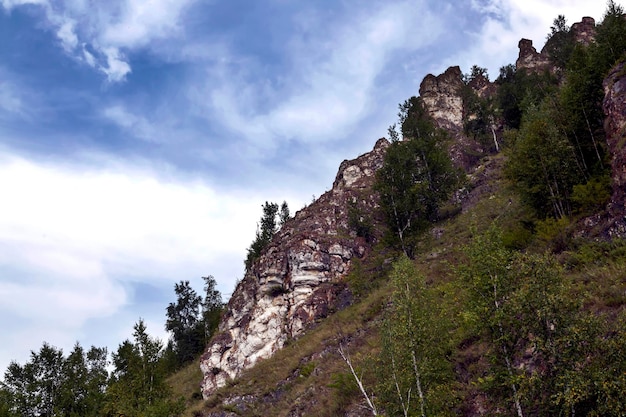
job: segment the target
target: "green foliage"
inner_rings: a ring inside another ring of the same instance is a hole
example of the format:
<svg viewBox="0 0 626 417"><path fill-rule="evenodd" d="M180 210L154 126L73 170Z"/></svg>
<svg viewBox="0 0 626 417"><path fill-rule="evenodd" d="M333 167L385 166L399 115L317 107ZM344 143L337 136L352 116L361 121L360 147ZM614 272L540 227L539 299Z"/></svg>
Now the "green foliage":
<svg viewBox="0 0 626 417"><path fill-rule="evenodd" d="M495 82L498 87L495 103L506 127L512 129L518 129L522 121L522 116L528 108L539 103L546 97L553 95L556 89L557 81L553 76L548 73L538 74L529 74L525 71L517 71L514 65L510 64L500 69L500 74Z"/></svg>
<svg viewBox="0 0 626 417"><path fill-rule="evenodd" d="M335 415L339 415L344 413L346 408L355 398L359 396L359 389L355 381L353 375L347 371L345 372L339 372L332 375L331 382L328 386L332 389L333 397L332 408L331 412Z"/></svg>
<svg viewBox="0 0 626 417"><path fill-rule="evenodd" d="M572 214L571 197L574 185L584 179L584 173L577 163L575 150L567 138L554 122L556 118L554 109L547 100L539 106L529 108L524 117L523 123L510 148L510 153L505 172L508 178L512 180L523 201L535 210L536 215L540 218L551 215L557 219Z"/></svg>
<svg viewBox="0 0 626 417"><path fill-rule="evenodd" d="M385 409L392 415L415 415L436 414L444 412L443 404L450 405L451 394L448 389L447 383L453 379L452 366L445 356L448 349L448 340L446 336L448 325L445 315L441 314L436 294L426 286L424 277L418 273L412 261L405 256L394 263L390 278L393 290L391 305L386 314L382 328L381 374L386 376L381 387Z"/></svg>
<svg viewBox="0 0 626 417"><path fill-rule="evenodd" d="M177 299L175 303L170 303L166 310L166 319L165 329L173 334L174 349L178 358L179 364L183 364L194 358L197 354L203 350L205 344L203 323L199 321L201 298L190 285L188 280L175 284L175 292Z"/></svg>
<svg viewBox="0 0 626 417"><path fill-rule="evenodd" d="M165 370L162 363L163 347L161 341L148 335L144 321L140 319L134 326L133 341L127 340L120 344L117 351L112 354L112 361L114 368L106 393L105 412L115 415L122 414L129 417L168 416L181 409L182 403L170 400L168 396L169 391L165 381Z"/></svg>
<svg viewBox="0 0 626 417"><path fill-rule="evenodd" d="M168 363L167 369L177 369L194 359L203 351L219 324L223 305L220 292L216 289L216 280L210 275L202 278L205 282L204 290L205 294L204 299L195 292L188 281L181 281L175 285L176 302L170 303L166 310L166 330L172 333L172 339L166 348L164 361Z"/></svg>
<svg viewBox="0 0 626 417"><path fill-rule="evenodd" d="M0 386L0 415L9 416L56 416L81 417L100 416L108 374L106 368L106 349L93 347L87 352L77 343L66 359L61 350L45 343L38 352L32 351L30 360L24 366L12 361L4 374L4 381Z"/></svg>
<svg viewBox="0 0 626 417"><path fill-rule="evenodd" d="M572 32L571 32L564 15L559 15L553 22L553 26L551 26L551 31L547 36L545 50L551 58L552 62L562 69L565 67L573 50L575 43Z"/></svg>
<svg viewBox="0 0 626 417"><path fill-rule="evenodd" d="M493 346L493 364L490 370L489 389L494 395L500 397L504 405L508 401L518 414L546 415L619 415L624 412L617 393L623 387L621 378L626 366L626 362L618 352L623 348L624 334L621 329L605 340L601 335L610 334L597 316L581 309L581 302L571 296L571 287L564 279L563 271L553 256L543 255L518 254L502 248L500 230L493 226L484 235L476 236L466 250L469 263L458 270L469 286L469 312L477 318L473 321ZM600 370L609 367L608 373Z"/></svg>
<svg viewBox="0 0 626 417"><path fill-rule="evenodd" d="M463 129L465 134L480 144L489 151L498 150L499 145L494 139L493 127L496 119L495 110L491 99L484 99L478 96L474 90L470 85L465 85L461 91L465 110L463 120ZM466 76L469 80L473 79L471 74Z"/></svg>
<svg viewBox="0 0 626 417"><path fill-rule="evenodd" d="M358 202L351 200L348 203L348 225L351 230L355 232L358 237L363 237L367 242L371 242L373 238L373 226L370 220L369 214L364 213L358 206Z"/></svg>
<svg viewBox="0 0 626 417"><path fill-rule="evenodd" d="M262 207L263 213L260 222L257 227L256 235L254 240L251 244L247 251L247 256L245 262L246 270L250 269L255 260L260 256L262 252L267 246L278 229L281 226L290 218L290 212L287 203L284 201L280 207L280 213L278 204L273 202L265 202Z"/></svg>
<svg viewBox="0 0 626 417"><path fill-rule="evenodd" d="M626 50L626 22L623 17L624 13L624 8L613 0L609 0L601 23L597 28L593 53L593 61L603 75L617 62L622 59Z"/></svg>
<svg viewBox="0 0 626 417"><path fill-rule="evenodd" d="M280 208L279 219L279 226L283 226L286 222L287 220L291 219L290 212L288 205L286 201L283 201Z"/></svg>
<svg viewBox="0 0 626 417"><path fill-rule="evenodd" d="M453 167L446 148L448 138L444 132L435 128L419 98L413 97L400 106L400 118L403 141L393 141L385 155L384 165L376 174L375 190L380 194L381 205L389 230L389 241L395 243L407 256L412 257L418 235L428 227L437 217L437 210L440 204L448 198L458 181L458 173Z"/></svg>
<svg viewBox="0 0 626 417"><path fill-rule="evenodd" d="M224 303L220 292L216 288L217 283L213 276L209 275L203 278L205 283L204 288L204 299L202 302L202 317L204 333L204 346L206 346L216 331L218 327L224 307Z"/></svg>
<svg viewBox="0 0 626 417"><path fill-rule="evenodd" d="M316 367L316 365L315 361L309 361L300 368L300 375L305 378L310 376L312 374Z"/></svg>
<svg viewBox="0 0 626 417"><path fill-rule="evenodd" d="M603 209L610 200L611 194L610 178L607 174L603 176L591 178L587 183L574 185L571 199L575 206L577 211L585 214L589 214L597 212Z"/></svg>
<svg viewBox="0 0 626 417"><path fill-rule="evenodd" d="M483 67L479 67L478 65L473 65L470 70L470 73L466 74L464 74L464 82L467 84L479 77L485 78L488 82L489 78L489 77L487 69Z"/></svg>

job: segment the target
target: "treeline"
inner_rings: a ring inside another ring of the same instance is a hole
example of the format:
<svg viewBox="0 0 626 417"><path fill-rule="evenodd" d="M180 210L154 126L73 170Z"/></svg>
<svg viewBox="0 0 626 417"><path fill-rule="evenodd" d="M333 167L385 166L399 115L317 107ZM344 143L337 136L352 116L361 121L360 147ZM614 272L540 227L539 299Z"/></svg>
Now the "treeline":
<svg viewBox="0 0 626 417"><path fill-rule="evenodd" d="M291 217L290 211L287 203L285 200L279 207L278 203L266 201L262 206L263 213L256 230L255 238L247 250L247 255L244 262L246 270L250 269L256 259L258 259L262 252L269 244L274 235Z"/></svg>
<svg viewBox="0 0 626 417"><path fill-rule="evenodd" d="M87 352L78 342L67 356L60 350L45 342L38 352L32 351L29 361L22 365L14 361L10 363L0 384L0 417L66 417L114 416L139 417L168 417L178 415L185 409L184 399L172 400L166 381L168 376L200 355L218 326L223 307L223 303L214 278L209 276L204 278L204 297L199 296L191 287L188 280L175 284L176 301L169 304L166 310L166 329L172 334L167 345L148 334L145 322L141 319L134 325L132 339L127 339L109 356L106 348L91 347Z"/></svg>
<svg viewBox="0 0 626 417"><path fill-rule="evenodd" d="M447 135L432 124L419 97L413 97L400 106L399 125L389 128L392 142L375 182L387 223L387 243L402 253L387 277L393 290L380 329L380 352L374 361L377 371L368 388L361 391L372 415L406 416L461 415L473 407L466 402L479 402L499 415L532 416L626 416L626 355L626 311L622 308L591 309L589 295L581 293L553 252L534 254L520 236L510 237L512 225L492 225L484 233L472 232L474 236L452 268L453 279L448 282L430 282L411 259L425 230L446 214L442 207L461 182L447 155ZM501 150L494 127L504 126L505 175L532 215L530 219L522 219L530 235L576 216L586 216L604 209L610 196L610 168L604 126L602 82L612 67L626 59L626 21L623 8L610 0L593 43L586 45L576 43L563 15L556 18L545 46L558 72L530 73L510 65L503 67L496 82L498 90L492 99L481 99L468 88L464 93L469 110L465 120L465 133L483 142L488 150ZM466 364L461 350L471 348L480 353L479 363ZM623 267L624 242L614 243L617 268ZM486 70L475 66L465 79L468 84L477 77L487 77ZM613 249L605 249L602 255L577 255L582 258L605 256L610 263ZM623 271L606 270L600 276L623 276ZM569 250L591 250L592 244ZM366 383L354 372L359 387Z"/></svg>

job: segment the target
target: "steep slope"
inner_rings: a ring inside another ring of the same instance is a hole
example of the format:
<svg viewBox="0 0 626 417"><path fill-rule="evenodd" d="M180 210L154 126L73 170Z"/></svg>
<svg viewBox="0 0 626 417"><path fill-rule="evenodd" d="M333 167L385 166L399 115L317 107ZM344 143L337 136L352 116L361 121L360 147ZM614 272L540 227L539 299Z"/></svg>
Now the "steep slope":
<svg viewBox="0 0 626 417"><path fill-rule="evenodd" d="M332 188L309 206L297 212L294 218L288 221L274 237L271 243L236 288L219 327L219 332L202 358L201 367L204 377L202 392L206 398L216 389L262 359L269 357L284 346L287 341L298 337L308 328L331 312L349 305L351 295L341 279L350 269L353 258L364 258L370 251L379 226L375 217L370 238L358 236L349 223L349 209L356 213L376 213L377 198L372 189L375 172L381 167L388 142L380 138L372 151L350 161L344 161L340 167Z"/></svg>
<svg viewBox="0 0 626 417"><path fill-rule="evenodd" d="M356 259L366 259L372 254L373 244L381 236L382 222L377 216L377 197L372 188L375 171L381 167L388 142L381 138L371 152L342 163L332 188L312 204L298 212L274 237L270 245L240 283L228 305L217 335L201 359L201 367L204 377L202 392L204 398L211 398L212 404L221 399L239 415L254 415L253 409L275 410L272 415L309 415L318 406L312 395L329 394L323 387L302 387L300 378L309 376L309 365L320 372L318 383L330 383L320 375L336 371L342 363L335 350L341 341L363 352L377 348L367 347L376 328L377 313L368 314L367 323L355 323L346 318L338 328L353 327L349 336L333 337L326 318L336 311L359 310L359 305L352 305L352 293L344 281ZM464 121L472 117L465 102L468 87L480 98L490 98L496 93L497 86L481 76L466 85L459 67L451 67L439 76L427 75L420 86L420 96L437 126L448 131L452 139L450 154L456 165L464 169L470 178L470 191L465 197L462 216L435 230L419 262L433 274L433 280L447 280L449 273L444 271L470 237L467 228L470 220L482 219L481 228L495 218L511 217L511 225L521 222L520 209L512 195L508 194L499 175L502 162L500 158L482 159L489 151L487 147L464 133ZM626 196L624 190L626 179L626 148L624 138L626 106L626 69L623 63L614 69L605 81L605 128L612 161L613 196L609 208L608 234L614 237L626 235ZM269 375L272 366L278 367L275 361L286 360L290 369L280 374L283 380L270 382L281 386L276 392L239 388L236 393L217 390L232 380L244 376L250 385L256 384L251 369L263 359L260 369ZM529 72L557 71L545 50L538 54L530 40L521 39L518 67ZM463 381L487 366L469 342L459 347L457 367ZM480 393L468 392L464 415L489 415L493 411ZM586 44L593 41L596 23L589 17L571 27L576 41ZM358 235L349 220L351 213L372 217L372 233L367 238ZM298 386L299 397L311 402L299 409L275 411L288 400L284 397L292 386ZM322 345L317 352L308 343L306 351L299 351L301 338L306 336L314 339L321 334ZM365 310L371 311L386 293L383 289ZM501 136L501 127L492 119L490 128L495 136ZM330 363L325 368L314 363L322 358ZM358 404L348 415L359 415ZM213 416L235 415L216 412ZM284 347L290 351L277 356Z"/></svg>

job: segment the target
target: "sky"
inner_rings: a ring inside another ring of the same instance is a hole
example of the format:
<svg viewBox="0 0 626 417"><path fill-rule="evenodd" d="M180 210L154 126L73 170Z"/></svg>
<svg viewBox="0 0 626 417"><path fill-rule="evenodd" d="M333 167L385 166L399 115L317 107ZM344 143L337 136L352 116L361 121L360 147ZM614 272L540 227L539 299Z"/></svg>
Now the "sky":
<svg viewBox="0 0 626 417"><path fill-rule="evenodd" d="M246 249L253 240L264 201L287 201L293 213L330 188L340 162L368 152L396 118L398 104L418 93L420 81L429 73L438 74L457 64L465 74L474 64L487 68L493 80L502 66L516 61L520 38L530 38L540 50L554 18L563 13L571 24L591 15L599 22L606 7L605 0L147 0L0 0L0 329L0 372L13 360L23 363L45 341L69 353L73 344L107 346L111 352L132 333L133 324L144 318L149 333L166 341L165 308L175 300L174 283L187 279L200 294L203 276L213 275L226 300L243 274Z"/></svg>

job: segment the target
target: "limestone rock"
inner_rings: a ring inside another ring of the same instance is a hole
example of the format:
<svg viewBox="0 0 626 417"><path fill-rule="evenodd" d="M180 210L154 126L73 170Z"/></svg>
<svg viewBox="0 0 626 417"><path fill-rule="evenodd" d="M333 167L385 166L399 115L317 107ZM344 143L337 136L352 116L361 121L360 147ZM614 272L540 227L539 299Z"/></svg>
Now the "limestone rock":
<svg viewBox="0 0 626 417"><path fill-rule="evenodd" d="M605 128L608 146L611 156L612 180L613 194L608 209L612 224L609 233L626 237L626 63L621 63L612 69L603 84L605 95L603 103L603 108L605 115Z"/></svg>
<svg viewBox="0 0 626 417"><path fill-rule="evenodd" d="M588 45L595 41L596 29L595 20L591 17L583 17L581 22L574 23L571 27L571 31L574 35L575 41L583 44Z"/></svg>
<svg viewBox="0 0 626 417"><path fill-rule="evenodd" d="M464 86L462 73L458 65L447 69L443 74L436 76L429 74L423 80L420 86L419 92L423 102L431 115L439 127L447 130L456 132L462 130L463 126L463 102L460 89Z"/></svg>
<svg viewBox="0 0 626 417"><path fill-rule="evenodd" d="M521 39L518 44L519 48L519 55L516 64L516 70L525 70L531 73L540 73L546 70L554 72L553 65L547 53L544 52L540 53L534 48L532 40L526 39Z"/></svg>
<svg viewBox="0 0 626 417"><path fill-rule="evenodd" d="M296 338L317 321L327 316L330 312L348 306L351 297L342 279L349 271L353 258L367 256L373 242L357 236L348 226L348 212L350 205L369 215L377 212L378 199L372 188L376 171L382 166L385 152L390 142L380 139L372 151L350 161L342 162L332 188L309 206L297 212L294 218L289 220L273 238L270 244L236 288L220 323L217 334L201 359L201 369L204 375L202 390L205 397L260 360L269 357L291 339ZM374 240L379 234L381 219L372 219Z"/></svg>
<svg viewBox="0 0 626 417"><path fill-rule="evenodd" d="M449 150L450 158L457 167L467 171L474 166L484 152L484 146L473 139L466 136L463 131L464 117L471 117L467 112L463 97L463 89L466 88L461 70L457 65L447 69L443 74L436 76L430 74L425 77L419 88L420 97L433 120L436 126L447 131L452 138ZM496 91L496 86L484 77L478 75L469 85L479 97L484 98L492 97Z"/></svg>

